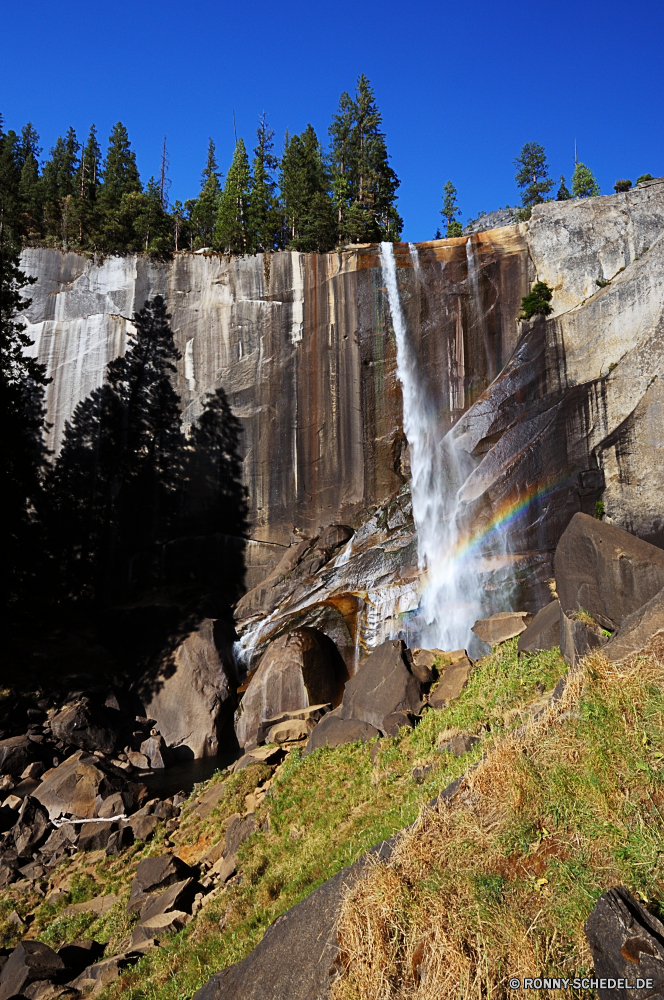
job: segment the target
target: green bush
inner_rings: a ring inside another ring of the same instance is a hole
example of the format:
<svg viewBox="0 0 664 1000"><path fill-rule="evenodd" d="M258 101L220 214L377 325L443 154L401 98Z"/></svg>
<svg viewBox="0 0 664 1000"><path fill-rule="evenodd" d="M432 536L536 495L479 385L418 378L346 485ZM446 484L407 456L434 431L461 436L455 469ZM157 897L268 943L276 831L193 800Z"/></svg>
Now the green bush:
<svg viewBox="0 0 664 1000"><path fill-rule="evenodd" d="M448 223L447 228L446 234L446 238L450 238L459 237L463 235L463 229L462 225L459 221L455 220Z"/></svg>
<svg viewBox="0 0 664 1000"><path fill-rule="evenodd" d="M550 302L554 291L544 282L540 282L535 283L530 293L522 298L521 307L522 311L518 318L528 320L537 314L548 315L553 311Z"/></svg>
<svg viewBox="0 0 664 1000"><path fill-rule="evenodd" d="M618 179L614 185L614 190L619 193L628 191L632 186L631 180L623 179Z"/></svg>
<svg viewBox="0 0 664 1000"><path fill-rule="evenodd" d="M644 174L638 177L636 183L637 185L645 181L649 180L654 179L652 175L649 173Z"/></svg>

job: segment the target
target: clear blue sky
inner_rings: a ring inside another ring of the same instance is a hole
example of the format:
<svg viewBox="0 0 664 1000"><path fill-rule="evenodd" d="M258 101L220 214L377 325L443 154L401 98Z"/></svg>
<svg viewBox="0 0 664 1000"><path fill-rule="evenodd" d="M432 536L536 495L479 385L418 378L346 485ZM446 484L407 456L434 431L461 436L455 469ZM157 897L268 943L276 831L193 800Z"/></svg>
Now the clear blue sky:
<svg viewBox="0 0 664 1000"><path fill-rule="evenodd" d="M162 137L166 132L171 164L171 200L196 196L209 135L216 141L220 168L227 170L233 147L233 109L239 133L251 149L259 113L266 110L279 150L285 130L302 131L310 121L323 141L342 90L352 91L357 75L364 71L375 89L394 169L401 180L398 205L405 222L404 239L429 240L439 225L442 187L448 178L457 186L464 222L479 212L518 202L512 161L524 142L534 140L545 145L553 176L572 174L575 136L580 159L595 172L603 193L611 193L616 178L664 174L664 4L658 0L527 3L522 0L400 3L372 0L344 4L296 1L231 3L205 0L117 0L103 5L75 0L26 4L0 0L4 54L0 98L6 128L17 129L30 119L40 134L45 153L71 123L82 138L94 121L104 147L112 125L120 119L127 127L144 182L158 170Z"/></svg>

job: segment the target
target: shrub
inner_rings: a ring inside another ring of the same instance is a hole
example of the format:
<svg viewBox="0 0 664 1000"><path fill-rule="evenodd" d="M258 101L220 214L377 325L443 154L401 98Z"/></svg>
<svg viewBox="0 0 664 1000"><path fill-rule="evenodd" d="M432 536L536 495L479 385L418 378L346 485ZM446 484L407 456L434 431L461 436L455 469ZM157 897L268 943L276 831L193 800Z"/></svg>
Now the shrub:
<svg viewBox="0 0 664 1000"><path fill-rule="evenodd" d="M459 221L455 220L448 223L447 227L446 238L450 238L459 237L463 235L463 229L462 225Z"/></svg>
<svg viewBox="0 0 664 1000"><path fill-rule="evenodd" d="M553 311L550 302L554 291L544 282L539 281L535 283L530 293L522 298L521 307L522 311L518 318L528 320L537 314L548 315Z"/></svg>
<svg viewBox="0 0 664 1000"><path fill-rule="evenodd" d="M614 185L614 190L619 193L628 191L632 186L631 180L623 179L618 179Z"/></svg>
<svg viewBox="0 0 664 1000"><path fill-rule="evenodd" d="M595 506L595 519L601 520L605 512L605 506L602 500L597 500Z"/></svg>
<svg viewBox="0 0 664 1000"><path fill-rule="evenodd" d="M637 185L641 183L655 178L649 173L644 174L638 177L636 183Z"/></svg>

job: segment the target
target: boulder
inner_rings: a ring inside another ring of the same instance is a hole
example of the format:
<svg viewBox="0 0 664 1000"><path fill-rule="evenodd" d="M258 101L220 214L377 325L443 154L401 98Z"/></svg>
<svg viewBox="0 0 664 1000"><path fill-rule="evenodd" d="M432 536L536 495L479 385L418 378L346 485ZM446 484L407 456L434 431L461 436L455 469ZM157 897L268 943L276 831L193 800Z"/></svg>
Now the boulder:
<svg viewBox="0 0 664 1000"><path fill-rule="evenodd" d="M133 930L131 940L132 947L139 946L145 942L152 940L158 940L165 934L174 933L180 930L191 918L188 912L177 910L170 910L164 913L160 913L138 923Z"/></svg>
<svg viewBox="0 0 664 1000"><path fill-rule="evenodd" d="M131 816L126 825L131 828L134 839L146 841L150 839L154 834L160 819L154 815L145 815L141 816Z"/></svg>
<svg viewBox="0 0 664 1000"><path fill-rule="evenodd" d="M615 525L600 521L580 512L574 515L559 541L554 561L556 585L561 607L564 612L586 610L603 628L615 631L625 619L651 600L664 586L664 550L640 539Z"/></svg>
<svg viewBox="0 0 664 1000"><path fill-rule="evenodd" d="M474 624L471 631L483 641L492 646L503 642L525 631L526 625L524 618L529 617L527 612L499 612L486 619L477 620Z"/></svg>
<svg viewBox="0 0 664 1000"><path fill-rule="evenodd" d="M353 719L343 719L338 716L335 711L324 717L314 730L306 746L304 753L309 754L320 747L327 746L333 747L356 742L367 742L381 735L378 729L368 723Z"/></svg>
<svg viewBox="0 0 664 1000"><path fill-rule="evenodd" d="M469 734L458 734L451 739L440 748L441 751L450 753L456 757L462 756L475 746L479 741L479 737Z"/></svg>
<svg viewBox="0 0 664 1000"><path fill-rule="evenodd" d="M67 706L51 718L51 729L54 737L66 744L90 751L98 750L112 755L120 741L119 733L112 725L109 718L110 712L92 705L88 698L83 698Z"/></svg>
<svg viewBox="0 0 664 1000"><path fill-rule="evenodd" d="M225 726L231 719L235 686L215 642L215 620L206 617L178 646L168 661L163 664L156 678L144 680L139 689L148 716L156 720L158 728L168 746L173 749L176 756L194 758L212 757L217 755ZM141 747L141 753L151 756Z"/></svg>
<svg viewBox="0 0 664 1000"><path fill-rule="evenodd" d="M313 728L313 726L302 720L286 720L272 726L268 732L266 738L267 744L274 743L279 744L289 742L300 741L308 738Z"/></svg>
<svg viewBox="0 0 664 1000"><path fill-rule="evenodd" d="M401 640L387 640L375 649L347 684L338 714L340 719L364 722L385 733L385 718L399 711L418 715L422 707L421 683L409 670L409 658L406 654L407 648Z"/></svg>
<svg viewBox="0 0 664 1000"><path fill-rule="evenodd" d="M50 834L41 848L41 852L53 860L58 860L66 854L72 853L76 846L78 835L78 829L72 824L66 823L59 827L54 829Z"/></svg>
<svg viewBox="0 0 664 1000"><path fill-rule="evenodd" d="M73 978L79 975L86 967L100 958L104 950L104 945L95 941L85 940L78 940L59 948L57 954L63 961L68 978Z"/></svg>
<svg viewBox="0 0 664 1000"><path fill-rule="evenodd" d="M10 775L16 777L20 776L29 765L39 757L38 745L26 735L0 740L0 775Z"/></svg>
<svg viewBox="0 0 664 1000"><path fill-rule="evenodd" d="M188 878L182 881L174 883L162 892L149 895L143 905L140 912L140 922L144 923L159 915L174 911L190 913L196 894L205 891L203 886L193 878Z"/></svg>
<svg viewBox="0 0 664 1000"><path fill-rule="evenodd" d="M121 824L119 829L114 832L110 835L107 843L105 852L107 856L111 856L116 855L126 848L133 845L134 841L134 830L130 825Z"/></svg>
<svg viewBox="0 0 664 1000"><path fill-rule="evenodd" d="M17 821L13 829L14 844L18 857L31 857L33 852L46 838L50 829L50 822L48 812L35 797L27 796L22 802Z"/></svg>
<svg viewBox="0 0 664 1000"><path fill-rule="evenodd" d="M303 721L309 723L311 728L328 712L333 708L330 702L326 704L309 706L300 710L281 712L277 716L264 720L259 727L257 733L257 741L259 745L266 740L267 735L272 728L282 722L289 722L295 720Z"/></svg>
<svg viewBox="0 0 664 1000"><path fill-rule="evenodd" d="M429 697L429 704L432 708L441 709L446 708L450 701L456 699L467 684L474 666L469 657L465 656L445 670L442 678Z"/></svg>
<svg viewBox="0 0 664 1000"><path fill-rule="evenodd" d="M59 766L46 772L39 786L33 794L47 810L51 819L56 819L64 815L80 818L92 818L99 803L118 790L122 790L127 797L136 800L136 789L141 786L133 786L103 764L99 758L81 751L77 751Z"/></svg>
<svg viewBox="0 0 664 1000"><path fill-rule="evenodd" d="M561 610L560 615L559 642L561 653L566 662L573 668L580 659L593 649L602 646L607 640L599 626L569 617Z"/></svg>
<svg viewBox="0 0 664 1000"><path fill-rule="evenodd" d="M196 870L192 868L175 855L167 853L158 857L144 858L139 864L130 889L130 898L127 907L127 913L131 914L139 912L149 894L166 888L187 878L195 876Z"/></svg>
<svg viewBox="0 0 664 1000"><path fill-rule="evenodd" d="M252 813L243 818L236 817L229 825L226 831L223 853L224 857L235 855L238 849L256 830L256 822Z"/></svg>
<svg viewBox="0 0 664 1000"><path fill-rule="evenodd" d="M19 943L13 951L3 969L0 978L0 1000L5 1000L23 993L25 988L32 982L54 979L65 972L65 964L55 951L45 944L31 940L26 940Z"/></svg>
<svg viewBox="0 0 664 1000"><path fill-rule="evenodd" d="M84 996L98 993L106 986L118 978L124 970L139 961L141 954L140 950L114 956L86 967L80 975L68 985L79 991Z"/></svg>
<svg viewBox="0 0 664 1000"><path fill-rule="evenodd" d="M603 648L603 653L610 661L614 662L641 650L657 632L664 632L664 588L642 607L625 619L619 628Z"/></svg>
<svg viewBox="0 0 664 1000"><path fill-rule="evenodd" d="M328 703L338 703L345 666L332 640L323 633L310 627L301 627L293 630L272 641L261 658L241 701L236 717L235 731L239 744L247 749L255 746L258 741L258 730L262 723L281 714Z"/></svg>
<svg viewBox="0 0 664 1000"><path fill-rule="evenodd" d="M435 664L437 657L443 652L437 649L430 649L416 648L412 650L411 666L411 670L415 677L423 684L431 683L435 678Z"/></svg>
<svg viewBox="0 0 664 1000"><path fill-rule="evenodd" d="M147 756L136 751L126 750L127 757L132 766L141 770L146 770L150 768L150 761Z"/></svg>
<svg viewBox="0 0 664 1000"><path fill-rule="evenodd" d="M413 713L400 711L388 714L384 717L383 724L383 733L387 736L397 736L400 729L404 726L408 728L413 729L415 725L417 718Z"/></svg>
<svg viewBox="0 0 664 1000"><path fill-rule="evenodd" d="M154 769L164 769L170 761L170 754L163 737L159 734L151 736L141 744L140 753L149 762L149 766Z"/></svg>
<svg viewBox="0 0 664 1000"><path fill-rule="evenodd" d="M82 824L78 842L78 850L86 852L106 849L111 835L115 829L115 823L103 822L97 822Z"/></svg>
<svg viewBox="0 0 664 1000"><path fill-rule="evenodd" d="M235 873L237 869L238 861L237 855L233 854L219 858L213 865L208 874L222 884L228 881Z"/></svg>
<svg viewBox="0 0 664 1000"><path fill-rule="evenodd" d="M530 623L520 635L517 647L518 653L536 652L540 650L549 650L560 645L560 602L556 599L548 604L538 612Z"/></svg>
<svg viewBox="0 0 664 1000"><path fill-rule="evenodd" d="M594 976L605 982L598 990L599 1000L625 1000L629 997L639 1000L664 996L664 925L635 899L624 886L611 889L600 897L583 927L593 957ZM618 978L631 984L629 989L616 988ZM656 990L645 987L649 978ZM643 984L639 990L637 980Z"/></svg>
<svg viewBox="0 0 664 1000"><path fill-rule="evenodd" d="M91 913L97 916L101 916L105 915L111 911L113 907L118 901L118 897L112 894L102 895L83 902L69 905L62 912L63 917L72 917L82 913ZM87 962L83 964L89 964L89 958Z"/></svg>

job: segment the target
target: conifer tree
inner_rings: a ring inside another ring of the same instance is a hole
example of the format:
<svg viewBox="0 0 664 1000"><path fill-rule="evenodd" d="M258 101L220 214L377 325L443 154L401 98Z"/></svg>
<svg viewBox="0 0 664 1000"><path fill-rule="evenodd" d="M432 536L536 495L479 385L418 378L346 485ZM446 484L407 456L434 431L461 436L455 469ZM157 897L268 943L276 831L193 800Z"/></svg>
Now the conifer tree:
<svg viewBox="0 0 664 1000"><path fill-rule="evenodd" d="M218 212L221 189L219 181L220 176L216 159L215 145L211 137L209 142L206 165L202 173L201 182L201 190L197 199L191 203L190 212L191 225L194 236L193 249L200 249L211 245Z"/></svg>
<svg viewBox="0 0 664 1000"><path fill-rule="evenodd" d="M20 147L21 175L19 185L19 198L28 230L39 230L42 204L39 173L39 157L42 151L38 144L40 138L30 122L22 128Z"/></svg>
<svg viewBox="0 0 664 1000"><path fill-rule="evenodd" d="M544 196L552 189L554 182L548 175L548 167L544 147L535 142L528 142L523 146L519 155L514 161L517 171L515 177L517 185L522 189L521 199L524 207L531 207L544 201Z"/></svg>
<svg viewBox="0 0 664 1000"><path fill-rule="evenodd" d="M271 252L280 247L282 232L282 221L276 194L276 184L274 174L279 162L272 152L274 132L268 126L264 112L256 132L257 144L254 151L253 172L248 211L248 226L250 249L254 252Z"/></svg>
<svg viewBox="0 0 664 1000"><path fill-rule="evenodd" d="M130 149L130 144L126 127L119 121L114 127L111 133L102 172L103 186L101 192L104 204L107 209L118 208L124 194L142 190L134 152Z"/></svg>
<svg viewBox="0 0 664 1000"><path fill-rule="evenodd" d="M281 165L280 186L285 223L285 239L289 247L304 252L324 252L335 246L337 231L334 206L330 193L330 180L320 144L312 126L308 125L306 130L299 136L287 137Z"/></svg>
<svg viewBox="0 0 664 1000"><path fill-rule="evenodd" d="M12 129L4 134L0 117L0 252L9 248L19 248L25 225L21 209L19 189L21 176L22 163L20 153L20 139Z"/></svg>
<svg viewBox="0 0 664 1000"><path fill-rule="evenodd" d="M443 207L441 210L441 214L446 221L446 238L461 236L463 231L460 222L454 218L462 213L456 201L457 191L452 182L448 180L444 186Z"/></svg>
<svg viewBox="0 0 664 1000"><path fill-rule="evenodd" d="M80 244L94 247L97 243L99 224L99 214L97 202L97 198L101 182L101 171L102 161L101 152L96 135L94 123L90 128L87 141L81 152L77 181L78 198L74 207L77 214L77 219Z"/></svg>
<svg viewBox="0 0 664 1000"><path fill-rule="evenodd" d="M123 196L122 211L133 217L133 228L140 242L139 246L141 250L158 254L167 253L171 246L171 236L169 219L163 209L161 184L151 177L143 193L136 192Z"/></svg>
<svg viewBox="0 0 664 1000"><path fill-rule="evenodd" d="M241 137L237 141L233 158L220 199L214 233L214 244L224 252L234 254L244 254L249 252L248 239L248 211L251 180L249 162L244 143Z"/></svg>
<svg viewBox="0 0 664 1000"><path fill-rule="evenodd" d="M579 162L576 167L572 179L572 196L576 198L581 198L594 197L600 195L600 188L594 176L588 167Z"/></svg>
<svg viewBox="0 0 664 1000"><path fill-rule="evenodd" d="M561 173L560 178L560 185L557 193L556 200L559 201L570 200L571 196L569 191L566 185L564 176Z"/></svg>
<svg viewBox="0 0 664 1000"><path fill-rule="evenodd" d="M384 134L379 130L382 120L369 80L363 74L358 78L355 101L346 93L341 96L338 113L334 117L329 131L332 141L332 157L334 198L339 222L339 235L341 241L398 240L403 224L396 209L396 191L400 182L389 164Z"/></svg>
<svg viewBox="0 0 664 1000"><path fill-rule="evenodd" d="M43 194L46 205L47 221L50 232L58 241L62 240L62 246L66 249L68 245L69 232L73 222L72 200L77 191L77 182L78 164L77 155L80 148L74 130L70 127L65 138L59 137L51 152L51 159L45 164L42 180Z"/></svg>

